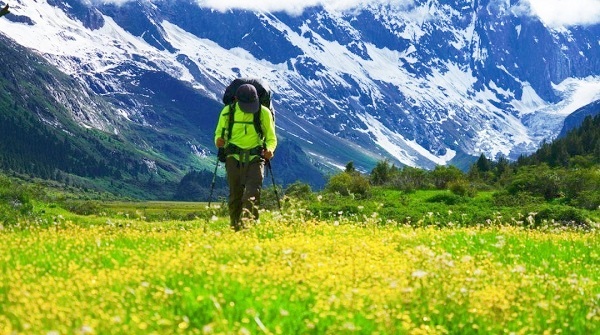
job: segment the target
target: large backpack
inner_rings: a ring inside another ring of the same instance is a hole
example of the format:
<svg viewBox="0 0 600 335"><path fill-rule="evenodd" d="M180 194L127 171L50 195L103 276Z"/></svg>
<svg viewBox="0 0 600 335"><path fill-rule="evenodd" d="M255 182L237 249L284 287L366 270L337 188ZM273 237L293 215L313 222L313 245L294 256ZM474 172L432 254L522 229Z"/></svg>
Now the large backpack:
<svg viewBox="0 0 600 335"><path fill-rule="evenodd" d="M230 136L233 123L233 109L235 93L240 86L244 84L251 84L256 88L261 105L267 107L271 111L274 121L274 111L271 102L271 95L269 86L264 82L258 79L242 78L237 78L230 83L225 90L222 100L224 104L230 106L229 121L229 136ZM253 121L254 127L259 137L263 138L263 133L260 118L260 112L254 113L254 117Z"/></svg>
<svg viewBox="0 0 600 335"><path fill-rule="evenodd" d="M238 78L233 80L225 90L222 100L225 105L229 105L233 103L235 94L240 85L249 84L253 85L256 89L258 94L260 103L271 110L273 110L271 104L271 95L269 86L264 82L258 79Z"/></svg>

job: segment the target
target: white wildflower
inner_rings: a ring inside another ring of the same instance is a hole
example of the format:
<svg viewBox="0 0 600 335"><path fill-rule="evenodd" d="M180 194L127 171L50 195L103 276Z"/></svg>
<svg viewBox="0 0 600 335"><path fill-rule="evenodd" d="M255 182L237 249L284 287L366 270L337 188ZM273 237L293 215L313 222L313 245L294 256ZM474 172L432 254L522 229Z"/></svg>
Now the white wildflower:
<svg viewBox="0 0 600 335"><path fill-rule="evenodd" d="M428 273L422 270L417 270L412 273L412 277L418 278L422 278L426 276L427 274Z"/></svg>

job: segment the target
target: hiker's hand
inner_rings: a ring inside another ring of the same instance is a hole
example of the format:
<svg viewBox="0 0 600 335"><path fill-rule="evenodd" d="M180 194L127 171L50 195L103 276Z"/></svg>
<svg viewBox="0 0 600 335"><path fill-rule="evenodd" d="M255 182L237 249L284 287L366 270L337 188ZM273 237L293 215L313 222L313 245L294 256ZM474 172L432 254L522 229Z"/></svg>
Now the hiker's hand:
<svg viewBox="0 0 600 335"><path fill-rule="evenodd" d="M273 157L273 153L269 150L265 149L263 149L262 156L264 159L269 160Z"/></svg>
<svg viewBox="0 0 600 335"><path fill-rule="evenodd" d="M219 137L220 138L217 138L216 142L216 146L219 148L221 148L225 146L225 140L223 138Z"/></svg>

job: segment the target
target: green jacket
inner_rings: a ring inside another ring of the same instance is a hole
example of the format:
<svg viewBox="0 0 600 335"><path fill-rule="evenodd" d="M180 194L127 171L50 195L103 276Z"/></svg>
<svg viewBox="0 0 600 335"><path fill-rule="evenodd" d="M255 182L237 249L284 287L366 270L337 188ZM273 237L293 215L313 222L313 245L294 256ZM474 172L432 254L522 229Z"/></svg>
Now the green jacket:
<svg viewBox="0 0 600 335"><path fill-rule="evenodd" d="M259 138L253 123L254 118L254 114L245 113L236 105L234 116L234 122L231 133L227 135L229 119L229 105L225 106L220 113L214 139L216 145L216 141L219 137L223 137L226 141L226 145L233 144L242 149L251 149L265 145L268 150L274 153L277 143L277 139L275 131L275 127L272 115L269 109L261 105L260 118L264 139ZM232 155L239 160L239 155ZM255 154L251 159L255 157Z"/></svg>

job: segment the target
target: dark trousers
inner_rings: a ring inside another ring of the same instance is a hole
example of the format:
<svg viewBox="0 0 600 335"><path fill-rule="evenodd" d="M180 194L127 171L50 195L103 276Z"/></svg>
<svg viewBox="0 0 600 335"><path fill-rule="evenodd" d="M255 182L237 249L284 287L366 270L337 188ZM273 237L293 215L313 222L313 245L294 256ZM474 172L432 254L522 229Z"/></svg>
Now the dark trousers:
<svg viewBox="0 0 600 335"><path fill-rule="evenodd" d="M242 163L230 156L228 156L225 164L229 189L229 207L230 223L233 229L238 231L244 227L243 219L258 219L259 215L258 208L263 180L264 170L264 161L258 157L253 160L246 163Z"/></svg>

